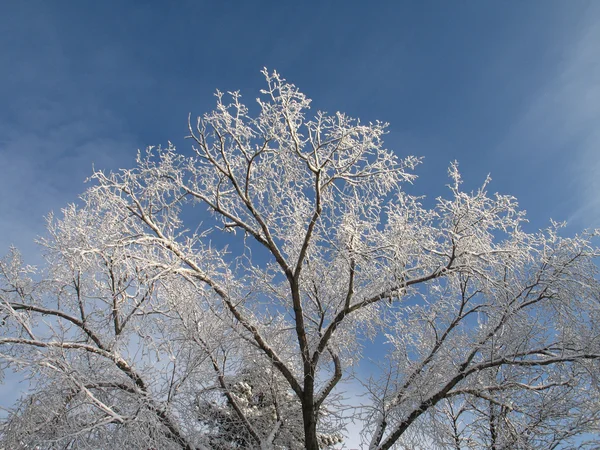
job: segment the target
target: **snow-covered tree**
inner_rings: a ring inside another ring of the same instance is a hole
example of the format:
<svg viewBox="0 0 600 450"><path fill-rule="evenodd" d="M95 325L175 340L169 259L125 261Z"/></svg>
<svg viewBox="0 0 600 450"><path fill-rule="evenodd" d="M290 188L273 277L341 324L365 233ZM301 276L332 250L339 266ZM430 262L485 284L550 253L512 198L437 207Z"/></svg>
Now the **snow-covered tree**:
<svg viewBox="0 0 600 450"><path fill-rule="evenodd" d="M14 249L0 264L1 364L29 378L32 390L14 408L0 428L3 448L304 448L312 450L338 444L346 419L361 418L365 443L372 449L412 446L532 448L598 430L598 360L600 356L600 292L595 261L600 252L593 244L597 231L561 238L559 223L533 234L522 229L526 218L513 197L487 193L489 179L476 191L464 192L457 164L451 164L449 191L429 208L403 188L415 180L416 157L401 157L383 146L386 123L362 123L341 113L308 115L310 100L276 73L263 72L268 85L258 100L258 112L252 115L237 92L217 95L217 108L189 125L194 152L179 152L172 146L150 149L139 155L136 167L112 173L95 172L79 204L67 207L59 218L48 219L48 236L41 241L48 265L37 271L23 264ZM366 355L380 360L382 368L363 380L371 401L351 414L338 396L339 381L365 372L354 370Z"/></svg>

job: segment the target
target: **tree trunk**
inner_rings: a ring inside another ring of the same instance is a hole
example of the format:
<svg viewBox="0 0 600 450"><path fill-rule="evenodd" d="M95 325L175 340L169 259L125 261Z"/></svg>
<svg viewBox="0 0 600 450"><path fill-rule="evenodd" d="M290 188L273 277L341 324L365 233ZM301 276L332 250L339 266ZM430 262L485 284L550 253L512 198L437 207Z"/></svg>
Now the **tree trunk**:
<svg viewBox="0 0 600 450"><path fill-rule="evenodd" d="M497 450L497 437L496 420L496 416L494 410L494 405L490 403L490 411L489 422L490 434L491 446L491 450Z"/></svg>
<svg viewBox="0 0 600 450"><path fill-rule="evenodd" d="M317 438L317 423L313 400L311 398L307 403L303 402L303 418L305 441L305 446L306 450L319 450L319 446Z"/></svg>
<svg viewBox="0 0 600 450"><path fill-rule="evenodd" d="M304 394L302 400L302 407L305 442L305 446L306 450L319 450L319 446L317 438L317 411L315 407L314 390L314 373L310 373L309 376L305 377L304 390Z"/></svg>

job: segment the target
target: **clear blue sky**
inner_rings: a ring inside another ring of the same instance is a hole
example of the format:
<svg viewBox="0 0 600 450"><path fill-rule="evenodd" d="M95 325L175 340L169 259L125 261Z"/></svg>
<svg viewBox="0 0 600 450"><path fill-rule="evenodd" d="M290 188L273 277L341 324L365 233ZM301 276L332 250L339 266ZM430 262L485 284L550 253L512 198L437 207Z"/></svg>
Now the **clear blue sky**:
<svg viewBox="0 0 600 450"><path fill-rule="evenodd" d="M469 187L475 187L490 171L494 181L490 190L516 195L536 227L544 226L549 218L570 221L573 230L600 225L600 12L600 3L580 1L392 1L388 2L162 1L4 1L0 7L0 232L0 253L13 242L33 256L32 238L43 232L43 216L76 199L92 167L111 169L131 165L136 149L169 141L185 147L187 113L201 114L214 106L213 90L240 90L251 103L262 86L261 67L276 69L313 99L315 109L344 112L364 120L382 120L391 123L387 144L401 155L414 154L425 157L414 191L432 196L443 195L448 162L458 159Z"/></svg>
<svg viewBox="0 0 600 450"><path fill-rule="evenodd" d="M170 141L181 147L190 145L184 139L188 112L199 115L214 107L213 90L241 90L250 104L262 86L261 67L276 69L313 99L313 108L334 112L338 110L367 121L381 120L391 123L387 144L401 155L413 154L426 157L413 192L434 197L445 193L446 169L451 160L459 160L468 187L476 187L490 172L493 180L490 190L515 195L528 212L532 227L544 227L550 218L570 221L570 231L600 226L600 2L535 0L503 1L300 1L28 1L6 0L0 5L0 254L5 254L10 244L18 245L30 260L37 261L33 239L44 232L43 216L75 200L92 168L113 169L132 165L137 149Z"/></svg>

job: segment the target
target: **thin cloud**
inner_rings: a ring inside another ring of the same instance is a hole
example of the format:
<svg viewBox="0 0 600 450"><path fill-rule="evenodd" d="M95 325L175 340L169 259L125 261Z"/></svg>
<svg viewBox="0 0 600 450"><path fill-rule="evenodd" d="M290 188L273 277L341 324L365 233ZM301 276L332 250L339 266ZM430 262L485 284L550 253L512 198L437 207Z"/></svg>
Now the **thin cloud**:
<svg viewBox="0 0 600 450"><path fill-rule="evenodd" d="M75 54L69 47L69 40L61 35L61 18L47 11L29 11L24 7L11 11L11 20L2 20L1 36L7 37L0 46L3 55L11 61L10 69L0 74L0 93L3 98L3 106L0 110L0 231L0 255L5 254L9 246L14 245L22 251L28 262L38 262L38 253L33 240L44 232L44 217L52 210L56 211L75 200L85 188L82 181L91 174L92 166L102 169L114 169L131 165L138 145L119 111L110 103L110 99L124 92L137 93L136 89L144 89L152 84L152 77L140 70L134 59L114 41L107 42L82 54ZM31 23L31 30L18 25L23 22Z"/></svg>
<svg viewBox="0 0 600 450"><path fill-rule="evenodd" d="M600 81L600 37L599 8L591 5L586 18L580 25L578 32L563 48L560 60L556 67L549 67L546 78L540 80L538 91L533 95L522 115L517 120L506 141L502 146L503 150L518 150L529 153L528 157L538 163L532 165L532 169L542 172L531 176L542 185L538 191L549 191L548 210L554 213L558 211L565 216L553 218L560 220L566 219L577 227L600 227Z"/></svg>

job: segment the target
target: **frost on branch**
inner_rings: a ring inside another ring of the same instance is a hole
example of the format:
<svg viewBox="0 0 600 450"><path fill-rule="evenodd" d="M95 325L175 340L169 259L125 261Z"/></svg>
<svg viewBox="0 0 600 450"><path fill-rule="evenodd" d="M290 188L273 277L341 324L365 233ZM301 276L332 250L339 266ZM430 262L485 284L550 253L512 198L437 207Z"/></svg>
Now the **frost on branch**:
<svg viewBox="0 0 600 450"><path fill-rule="evenodd" d="M598 432L598 359L600 355L600 292L597 275L596 231L562 238L559 223L535 233L525 231L525 216L512 196L489 193L490 179L474 192L463 191L457 163L450 164L448 191L429 209L402 187L414 181L419 158L400 156L384 147L385 123L363 123L341 113L310 112L310 99L276 73L264 72L266 83L253 116L238 92L216 94L217 109L188 124L194 151L180 154L172 144L139 152L136 167L112 173L95 172L81 201L49 219L47 236L40 241L48 265L36 272L22 263L14 250L0 264L0 368L18 371L31 382L31 389L2 423L0 438L3 447L214 449L315 449L339 446L346 427L363 425L364 444L372 449L405 448L526 448L565 445L581 434ZM352 380L363 383L368 394L361 408L351 408L342 400L343 381ZM381 369L363 377L365 358L376 359Z"/></svg>

